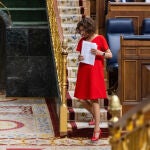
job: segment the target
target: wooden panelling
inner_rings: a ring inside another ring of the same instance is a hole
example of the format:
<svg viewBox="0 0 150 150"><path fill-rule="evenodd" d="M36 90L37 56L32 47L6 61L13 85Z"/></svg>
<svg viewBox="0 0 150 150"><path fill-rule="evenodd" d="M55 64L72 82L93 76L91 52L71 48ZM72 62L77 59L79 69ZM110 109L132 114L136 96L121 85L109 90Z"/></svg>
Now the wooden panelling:
<svg viewBox="0 0 150 150"><path fill-rule="evenodd" d="M123 99L126 101L135 101L137 98L138 93L137 92L137 82L136 82L138 77L137 74L137 61L131 60L126 60L122 63L124 63L123 66L124 71L123 69L123 71L124 73L122 77L123 77L124 85L123 95Z"/></svg>
<svg viewBox="0 0 150 150"><path fill-rule="evenodd" d="M146 61L140 63L141 65L141 74L142 72L141 78L141 82L142 80L141 85L141 96L143 99L143 100L148 98L149 96L150 98L150 64Z"/></svg>
<svg viewBox="0 0 150 150"><path fill-rule="evenodd" d="M119 97L123 105L126 104L128 105L138 103L141 101L145 100L149 100L147 99L150 98L150 40L146 39L142 40L138 39L123 39L123 36L121 39L121 49L119 55L119 90L118 88Z"/></svg>

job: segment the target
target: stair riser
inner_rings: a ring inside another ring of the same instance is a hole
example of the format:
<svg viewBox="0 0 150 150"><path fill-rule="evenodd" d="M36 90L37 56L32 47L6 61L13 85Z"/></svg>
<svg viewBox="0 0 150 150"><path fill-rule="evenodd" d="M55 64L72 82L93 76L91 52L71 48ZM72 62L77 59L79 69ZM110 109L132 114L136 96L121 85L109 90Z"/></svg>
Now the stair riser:
<svg viewBox="0 0 150 150"><path fill-rule="evenodd" d="M75 8L67 7L59 7L59 13L62 14L80 14L81 12L81 8L79 7Z"/></svg>
<svg viewBox="0 0 150 150"><path fill-rule="evenodd" d="M77 58L73 58L75 57L67 59L67 63L68 67L72 67L70 66L74 67L78 66L78 62Z"/></svg>
<svg viewBox="0 0 150 150"><path fill-rule="evenodd" d="M63 27L63 33L66 34L75 34L75 27Z"/></svg>
<svg viewBox="0 0 150 150"><path fill-rule="evenodd" d="M88 113L82 112L78 113L80 112L69 112L68 115L68 119L69 121L84 122L88 122L92 119L92 115L91 114L87 112ZM107 112L101 112L100 115L100 122L107 122Z"/></svg>
<svg viewBox="0 0 150 150"><path fill-rule="evenodd" d="M79 6L79 0L73 0L69 1L63 0L58 0L57 2L59 6L68 6L75 7Z"/></svg>
<svg viewBox="0 0 150 150"><path fill-rule="evenodd" d="M77 69L68 69L68 77L72 78L76 78L77 76Z"/></svg>
<svg viewBox="0 0 150 150"><path fill-rule="evenodd" d="M75 98L72 98L71 105L70 103L69 107L78 108L83 108L82 103L81 105L80 101ZM102 98L99 102L100 104L101 109L102 108L107 107L104 103L104 100Z"/></svg>
<svg viewBox="0 0 150 150"><path fill-rule="evenodd" d="M69 84L68 90L70 91L74 91L76 83L76 80L72 81L74 80L70 81L69 81L68 85Z"/></svg>
<svg viewBox="0 0 150 150"><path fill-rule="evenodd" d="M81 19L81 15L77 15L79 16L72 15L68 16L64 15L65 16L61 16L61 22L64 24L73 24L71 23L77 24Z"/></svg>

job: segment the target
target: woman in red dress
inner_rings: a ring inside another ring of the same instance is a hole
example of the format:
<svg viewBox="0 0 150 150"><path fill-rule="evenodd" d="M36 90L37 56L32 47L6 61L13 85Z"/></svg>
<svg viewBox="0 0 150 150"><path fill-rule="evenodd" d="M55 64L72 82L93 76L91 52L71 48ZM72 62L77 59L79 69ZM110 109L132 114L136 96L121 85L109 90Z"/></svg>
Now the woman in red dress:
<svg viewBox="0 0 150 150"><path fill-rule="evenodd" d="M92 141L96 141L99 139L101 132L99 125L100 123L100 112L99 99L106 98L106 91L104 79L104 58L111 58L112 54L105 39L102 35L97 35L95 32L95 25L94 21L90 18L83 18L77 25L77 29L76 27L77 32L81 35L81 38L78 43L77 47L77 51L81 52L82 48L82 44L84 40L89 42L96 43L97 47L96 49L91 49L91 54L95 56L95 60L94 65L87 64L79 61L84 61L84 56L82 56L80 52L79 57L78 55L79 64L77 76L77 80L75 90L74 97L78 98L82 103L85 108L90 112L92 113L93 117L93 121L88 123L90 124L88 125L95 125L94 129L93 136L91 139Z"/></svg>

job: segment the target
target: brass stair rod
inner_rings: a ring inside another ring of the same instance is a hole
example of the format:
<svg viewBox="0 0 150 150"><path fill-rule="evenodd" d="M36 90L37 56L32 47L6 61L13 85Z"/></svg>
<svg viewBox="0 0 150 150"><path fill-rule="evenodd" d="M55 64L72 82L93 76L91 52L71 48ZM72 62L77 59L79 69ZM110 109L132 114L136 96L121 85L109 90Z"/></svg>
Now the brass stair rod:
<svg viewBox="0 0 150 150"><path fill-rule="evenodd" d="M61 90L62 97L61 100L62 98L60 109L60 135L62 136L67 134L67 110L66 101L67 85L67 71L66 73L67 67L67 54L68 56L67 48L68 50L67 46L67 42L65 39L64 42L62 44L62 53L61 51L62 57L62 82L61 87L62 85Z"/></svg>

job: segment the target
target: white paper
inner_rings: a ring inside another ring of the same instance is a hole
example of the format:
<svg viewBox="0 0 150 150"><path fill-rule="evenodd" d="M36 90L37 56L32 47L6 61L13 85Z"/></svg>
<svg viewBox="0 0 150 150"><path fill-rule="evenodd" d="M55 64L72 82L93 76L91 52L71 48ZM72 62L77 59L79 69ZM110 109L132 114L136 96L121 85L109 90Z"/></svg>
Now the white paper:
<svg viewBox="0 0 150 150"><path fill-rule="evenodd" d="M81 61L80 62L92 65L94 65L95 59L95 55L91 53L91 49L97 49L97 47L96 43L89 42L87 41L83 41L82 44L81 55L85 58L83 59L85 60Z"/></svg>

